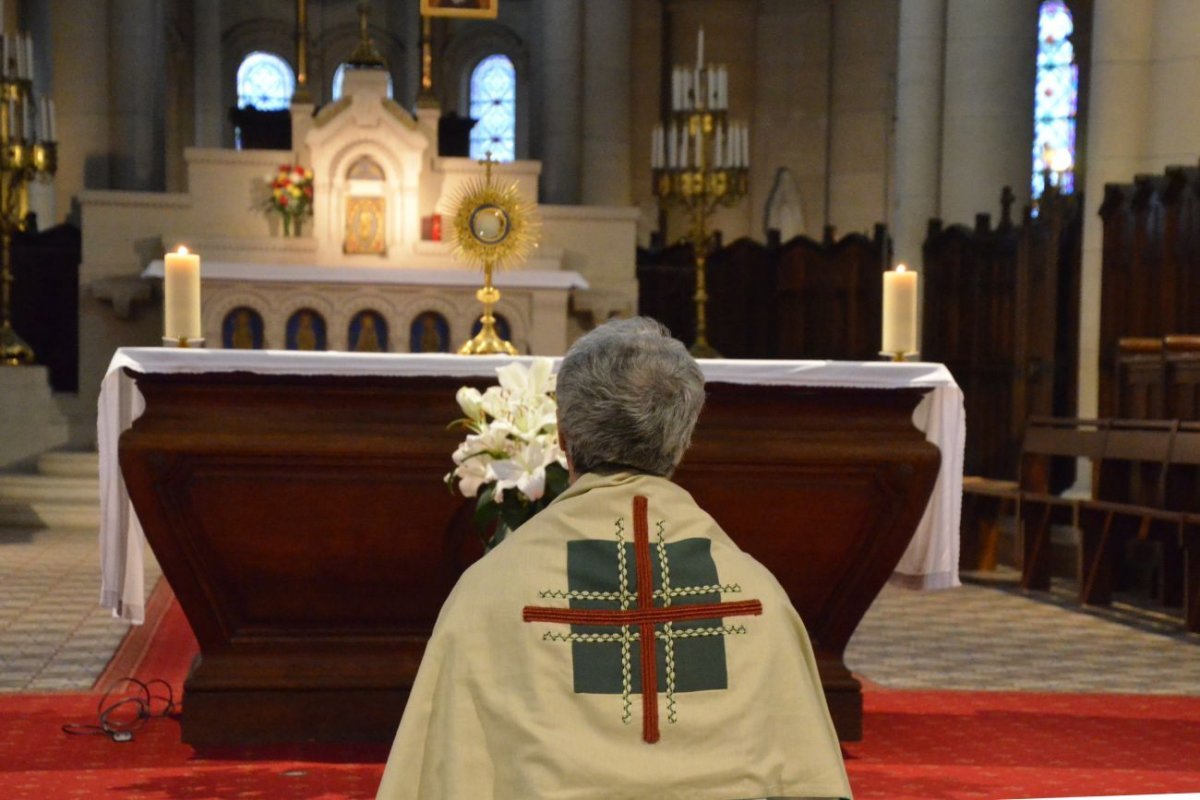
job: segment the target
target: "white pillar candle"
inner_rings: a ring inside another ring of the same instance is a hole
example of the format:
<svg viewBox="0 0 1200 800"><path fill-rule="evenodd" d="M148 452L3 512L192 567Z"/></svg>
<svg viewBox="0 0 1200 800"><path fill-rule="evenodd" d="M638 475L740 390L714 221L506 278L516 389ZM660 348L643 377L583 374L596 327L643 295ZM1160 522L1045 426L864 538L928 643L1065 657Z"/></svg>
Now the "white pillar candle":
<svg viewBox="0 0 1200 800"><path fill-rule="evenodd" d="M704 136L702 122L698 126L698 130L695 142L695 154L696 166L701 169L704 166L702 162L704 150Z"/></svg>
<svg viewBox="0 0 1200 800"><path fill-rule="evenodd" d="M680 108L680 72L678 67L674 67L672 71L671 87L672 95L672 111L678 111Z"/></svg>
<svg viewBox="0 0 1200 800"><path fill-rule="evenodd" d="M901 264L893 271L884 271L883 277L882 342L882 351L891 354L901 353L905 354L918 352L916 337L917 293L917 273L908 270Z"/></svg>
<svg viewBox="0 0 1200 800"><path fill-rule="evenodd" d="M750 154L749 145L749 131L748 125L744 127L741 143L742 145L742 165L744 169L749 167Z"/></svg>
<svg viewBox="0 0 1200 800"><path fill-rule="evenodd" d="M687 126L683 125L680 131L680 167L686 169L691 166L688 157L688 143Z"/></svg>
<svg viewBox="0 0 1200 800"><path fill-rule="evenodd" d="M201 318L200 269L200 259L198 255L189 253L186 247L180 246L176 253L166 253L164 261L164 333L165 338L197 340L202 337Z"/></svg>
<svg viewBox="0 0 1200 800"><path fill-rule="evenodd" d="M728 106L728 74L727 67L721 66L718 72L718 84L719 104L720 110L726 110Z"/></svg>
<svg viewBox="0 0 1200 800"><path fill-rule="evenodd" d="M703 105L704 97L702 91L700 78L701 72L699 66L693 72L695 108L699 109L704 107Z"/></svg>
<svg viewBox="0 0 1200 800"><path fill-rule="evenodd" d="M713 167L720 170L724 167L723 148L724 131L722 126L718 124L715 131Z"/></svg>
<svg viewBox="0 0 1200 800"><path fill-rule="evenodd" d="M676 127L673 121L668 129L667 138L667 167L673 169L678 167Z"/></svg>
<svg viewBox="0 0 1200 800"><path fill-rule="evenodd" d="M25 51L25 56L26 66L28 73L26 77L31 80L32 80L34 76L33 45L32 38L27 34L24 39Z"/></svg>
<svg viewBox="0 0 1200 800"><path fill-rule="evenodd" d="M49 140L53 142L57 142L56 123L56 115L55 102L52 98L48 100L49 116Z"/></svg>

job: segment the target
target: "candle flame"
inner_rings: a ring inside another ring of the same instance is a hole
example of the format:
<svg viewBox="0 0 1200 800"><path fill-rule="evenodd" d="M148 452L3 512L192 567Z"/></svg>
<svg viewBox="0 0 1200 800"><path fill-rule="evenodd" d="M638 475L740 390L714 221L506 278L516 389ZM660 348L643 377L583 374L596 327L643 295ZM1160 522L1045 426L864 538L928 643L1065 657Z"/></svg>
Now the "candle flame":
<svg viewBox="0 0 1200 800"><path fill-rule="evenodd" d="M907 268L904 264L898 264L895 271L898 272L905 272Z"/></svg>
<svg viewBox="0 0 1200 800"><path fill-rule="evenodd" d="M180 245L177 250L177 254L182 255L187 255L189 252L186 246Z"/></svg>

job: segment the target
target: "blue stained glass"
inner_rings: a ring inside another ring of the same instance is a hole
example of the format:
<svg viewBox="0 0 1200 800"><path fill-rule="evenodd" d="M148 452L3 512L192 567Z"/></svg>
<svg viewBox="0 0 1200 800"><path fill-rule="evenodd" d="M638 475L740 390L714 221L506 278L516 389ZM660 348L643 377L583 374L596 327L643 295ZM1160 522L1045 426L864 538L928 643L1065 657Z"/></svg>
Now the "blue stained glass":
<svg viewBox="0 0 1200 800"><path fill-rule="evenodd" d="M347 67L347 63L341 63L337 68L333 76L331 90L332 98L335 102L340 99L342 95L343 84Z"/></svg>
<svg viewBox="0 0 1200 800"><path fill-rule="evenodd" d="M245 57L238 69L237 76L238 108L252 106L262 111L289 109L295 88L295 77L290 65L281 57L272 53L254 51Z"/></svg>
<svg viewBox="0 0 1200 800"><path fill-rule="evenodd" d="M1070 37L1074 31L1073 17L1064 0L1044 0L1039 9L1037 72L1035 93L1032 183L1033 197L1039 197L1045 190L1045 172L1049 167L1054 173L1054 179L1061 191L1068 193L1074 190L1074 172L1076 149L1076 117L1078 105L1078 69Z"/></svg>
<svg viewBox="0 0 1200 800"><path fill-rule="evenodd" d="M516 82L515 69L511 60L504 55L496 54L484 58L472 71L470 85L470 116L478 121L472 129L470 136L470 156L474 159L483 159L490 152L495 161L511 161L515 159L516 102Z"/></svg>

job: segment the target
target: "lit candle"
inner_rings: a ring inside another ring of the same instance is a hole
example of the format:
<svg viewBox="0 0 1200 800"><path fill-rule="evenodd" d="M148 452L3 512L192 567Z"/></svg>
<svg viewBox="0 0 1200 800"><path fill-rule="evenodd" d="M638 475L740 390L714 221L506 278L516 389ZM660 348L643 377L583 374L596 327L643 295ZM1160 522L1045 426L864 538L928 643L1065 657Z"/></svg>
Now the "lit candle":
<svg viewBox="0 0 1200 800"><path fill-rule="evenodd" d="M180 246L176 253L166 253L164 272L164 334L166 338L195 340L202 339L200 279L200 259L198 255L189 253L186 247Z"/></svg>
<svg viewBox="0 0 1200 800"><path fill-rule="evenodd" d="M917 273L908 270L901 264L893 271L884 271L883 276L882 344L882 351L891 354L905 354L917 352L916 332L917 298Z"/></svg>

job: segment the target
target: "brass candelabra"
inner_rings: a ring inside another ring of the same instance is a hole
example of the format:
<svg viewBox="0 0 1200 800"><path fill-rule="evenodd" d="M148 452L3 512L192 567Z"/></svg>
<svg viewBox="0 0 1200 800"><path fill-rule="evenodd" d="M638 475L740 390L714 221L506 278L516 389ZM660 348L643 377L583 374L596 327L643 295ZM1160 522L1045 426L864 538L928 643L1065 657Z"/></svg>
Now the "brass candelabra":
<svg viewBox="0 0 1200 800"><path fill-rule="evenodd" d="M33 64L32 43L28 36L4 35L0 50L0 249L0 365L15 366L34 363L34 351L15 331L11 323L12 271L12 239L16 233L25 230L29 211L28 189L31 180L51 178L57 168L56 127L53 101L43 98L35 104L32 73Z"/></svg>
<svg viewBox="0 0 1200 800"><path fill-rule="evenodd" d="M749 144L747 125L728 118L728 76L724 65L703 64L703 31L701 27L698 37L696 68L676 66L672 75L672 110L666 122L656 125L652 135L651 156L654 192L661 205L681 207L688 218L688 230L683 239L691 244L694 253L696 274L694 300L696 307L696 332L690 351L695 357L720 357L707 338L707 293L706 264L713 237L708 221L719 207L731 207L743 198L748 192Z"/></svg>

